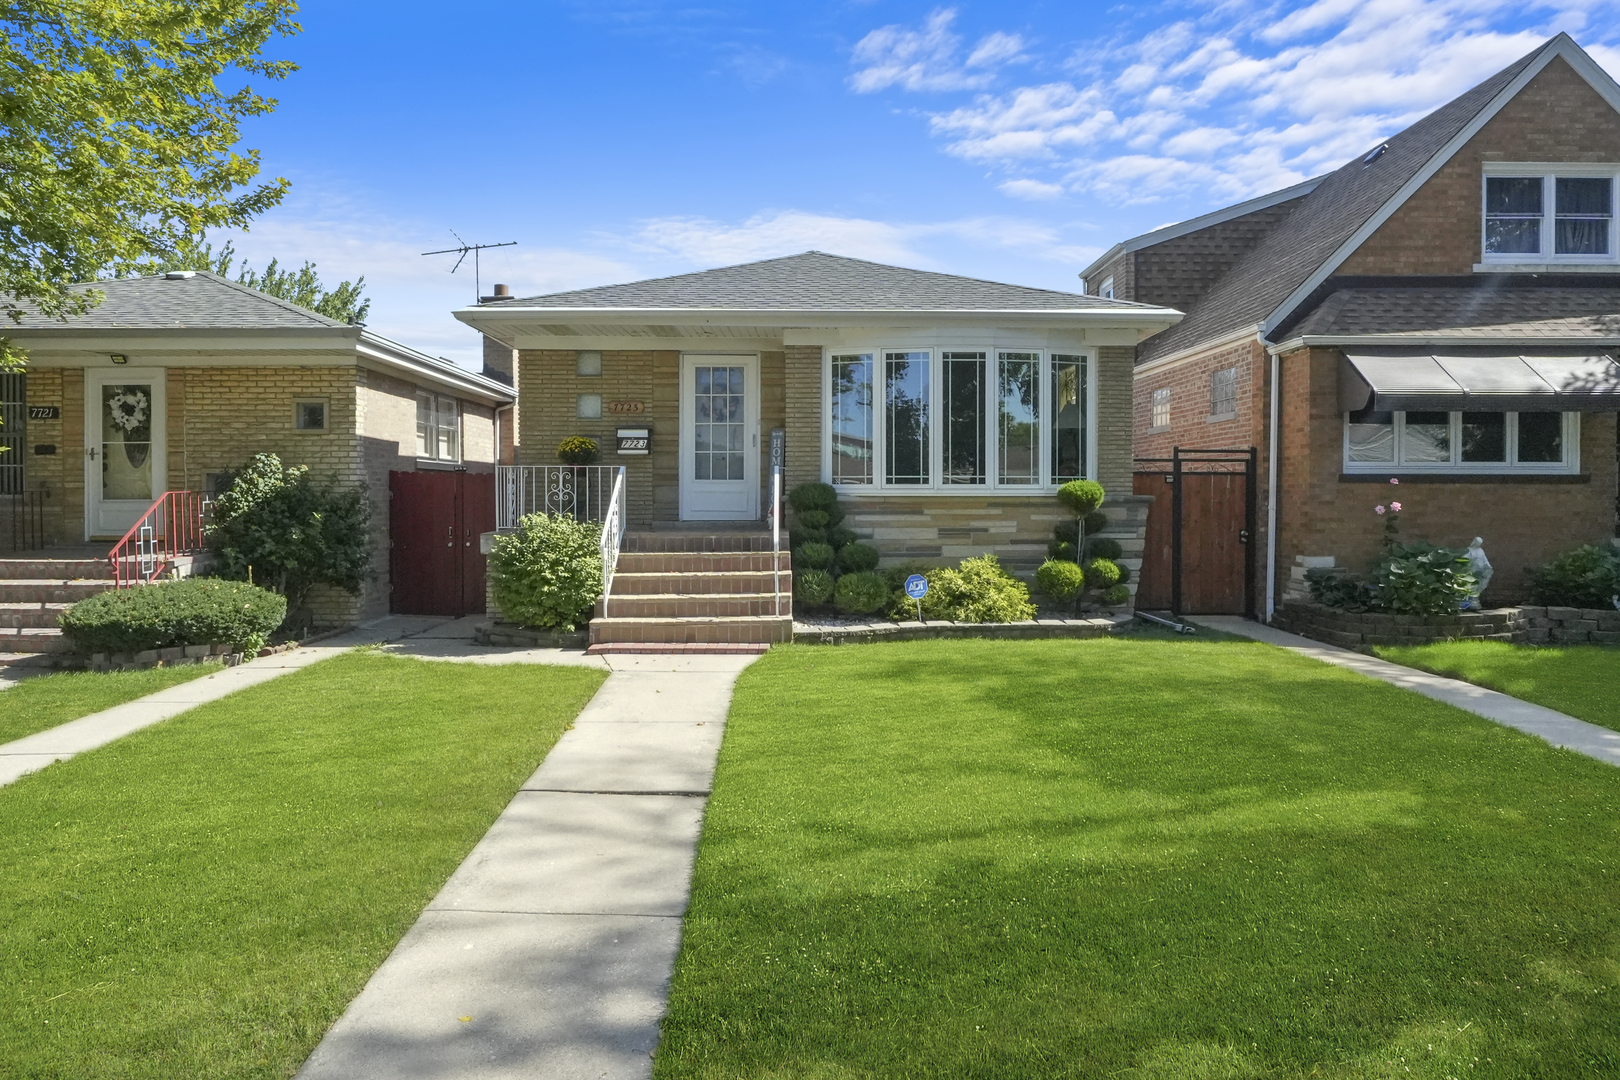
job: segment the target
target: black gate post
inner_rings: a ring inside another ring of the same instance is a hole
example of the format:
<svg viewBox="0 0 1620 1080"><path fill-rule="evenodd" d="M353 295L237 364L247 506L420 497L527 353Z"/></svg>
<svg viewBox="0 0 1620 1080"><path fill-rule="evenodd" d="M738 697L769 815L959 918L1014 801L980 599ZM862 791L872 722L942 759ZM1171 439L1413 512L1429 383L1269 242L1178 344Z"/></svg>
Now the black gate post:
<svg viewBox="0 0 1620 1080"><path fill-rule="evenodd" d="M1257 526L1257 448L1250 446L1245 469L1245 529L1243 538L1245 547L1245 612L1248 619L1258 619L1257 606L1255 599L1257 553L1260 547L1256 542Z"/></svg>
<svg viewBox="0 0 1620 1080"><path fill-rule="evenodd" d="M1180 618L1182 603L1183 519L1182 474L1181 447L1174 447L1173 452L1171 481L1172 485L1172 529L1171 610L1173 615Z"/></svg>

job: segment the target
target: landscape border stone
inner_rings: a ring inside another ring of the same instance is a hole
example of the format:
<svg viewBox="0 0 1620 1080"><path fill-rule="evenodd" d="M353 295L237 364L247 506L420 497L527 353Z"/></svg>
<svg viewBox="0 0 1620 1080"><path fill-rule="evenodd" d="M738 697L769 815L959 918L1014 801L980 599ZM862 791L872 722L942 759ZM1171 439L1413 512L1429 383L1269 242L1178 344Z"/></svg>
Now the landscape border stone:
<svg viewBox="0 0 1620 1080"><path fill-rule="evenodd" d="M496 647L584 649L587 644L588 632L583 629L576 631L555 631L521 626L513 623L495 621L478 624L474 629L474 640L479 644Z"/></svg>
<svg viewBox="0 0 1620 1080"><path fill-rule="evenodd" d="M1620 610L1588 609L1527 605L1437 616L1411 616L1382 612L1348 612L1305 601L1284 600L1273 615L1272 624L1280 629L1345 648L1362 649L1377 645L1409 645L1441 640L1472 639L1497 640L1520 644L1587 644L1620 645Z"/></svg>
<svg viewBox="0 0 1620 1080"><path fill-rule="evenodd" d="M220 643L175 647L159 650L148 650L131 655L98 653L91 655L84 665L89 671L98 672L136 670L187 665L217 659L227 667L237 666L252 659L277 655L298 648L301 644L295 640L271 646L266 646L250 656L232 650L231 645Z"/></svg>
<svg viewBox="0 0 1620 1080"><path fill-rule="evenodd" d="M1130 615L1070 618L1044 618L1008 623L903 622L879 621L841 625L808 624L796 621L793 628L793 642L801 644L833 645L935 639L989 638L1019 640L1054 638L1096 638L1112 634L1119 626L1133 621Z"/></svg>

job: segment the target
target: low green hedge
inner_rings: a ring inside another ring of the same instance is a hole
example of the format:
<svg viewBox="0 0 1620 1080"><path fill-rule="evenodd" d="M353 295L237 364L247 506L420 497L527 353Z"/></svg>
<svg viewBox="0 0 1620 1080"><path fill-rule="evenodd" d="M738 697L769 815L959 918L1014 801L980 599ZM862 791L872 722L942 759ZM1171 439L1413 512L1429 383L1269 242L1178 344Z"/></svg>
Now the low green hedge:
<svg viewBox="0 0 1620 1080"><path fill-rule="evenodd" d="M488 562L488 572L496 605L505 619L523 626L571 632L589 622L593 607L603 591L600 549L601 524L577 521L566 515L538 513L523 516L516 531L496 536Z"/></svg>
<svg viewBox="0 0 1620 1080"><path fill-rule="evenodd" d="M82 653L128 654L187 645L228 644L240 652L256 653L286 616L286 598L248 583L209 578L190 578L181 580L107 591L76 603L59 620L66 636Z"/></svg>

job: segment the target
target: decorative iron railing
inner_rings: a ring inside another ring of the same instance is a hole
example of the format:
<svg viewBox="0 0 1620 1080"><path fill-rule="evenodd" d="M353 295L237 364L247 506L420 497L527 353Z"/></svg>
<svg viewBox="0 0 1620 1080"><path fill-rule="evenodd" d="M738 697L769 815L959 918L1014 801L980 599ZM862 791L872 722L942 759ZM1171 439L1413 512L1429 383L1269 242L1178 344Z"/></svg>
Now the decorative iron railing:
<svg viewBox="0 0 1620 1080"><path fill-rule="evenodd" d="M49 497L48 489L18 490L2 496L0 504L7 507L9 528L5 532L9 537L10 551L17 552L37 550L46 547L45 504Z"/></svg>
<svg viewBox="0 0 1620 1080"><path fill-rule="evenodd" d="M205 519L210 502L203 493L191 491L169 491L160 496L107 555L116 588L148 583L165 573L177 558L198 553L203 549Z"/></svg>
<svg viewBox="0 0 1620 1080"><path fill-rule="evenodd" d="M600 546L602 565L603 599L603 617L607 616L612 583L625 526L625 469L621 466L617 468L603 525Z"/></svg>
<svg viewBox="0 0 1620 1080"><path fill-rule="evenodd" d="M537 466L498 466L496 487L497 509L496 525L499 530L515 529L522 516L533 513L561 514L582 521L605 521L611 507L617 478L623 474L623 466L602 466L541 465Z"/></svg>

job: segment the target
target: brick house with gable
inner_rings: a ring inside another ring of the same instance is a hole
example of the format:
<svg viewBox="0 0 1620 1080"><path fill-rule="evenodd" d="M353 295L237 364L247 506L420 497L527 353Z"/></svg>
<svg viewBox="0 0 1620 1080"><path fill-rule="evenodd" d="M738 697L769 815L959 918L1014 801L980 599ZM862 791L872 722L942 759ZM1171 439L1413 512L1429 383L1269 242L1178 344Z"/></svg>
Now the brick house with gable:
<svg viewBox="0 0 1620 1080"><path fill-rule="evenodd" d="M1527 570L1578 544L1609 541L1616 533L1616 410L1620 410L1620 206L1620 87L1570 37L1562 34L1331 174L1116 246L1085 271L1085 291L1184 308L1187 318L1137 348L1134 411L1138 459L1166 458L1175 447L1256 447L1258 454L1258 530L1246 553L1254 561L1252 609L1269 615L1285 595L1300 593L1305 561L1362 569L1376 557L1381 531L1372 507L1391 500L1390 479L1399 479L1403 536L1461 547L1480 535L1496 569L1487 602L1522 600Z"/></svg>

